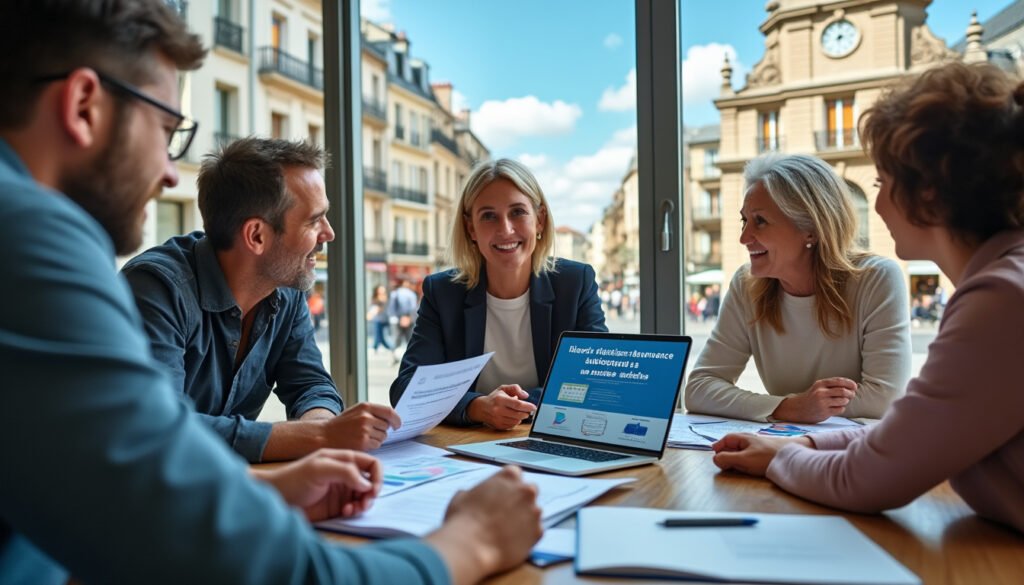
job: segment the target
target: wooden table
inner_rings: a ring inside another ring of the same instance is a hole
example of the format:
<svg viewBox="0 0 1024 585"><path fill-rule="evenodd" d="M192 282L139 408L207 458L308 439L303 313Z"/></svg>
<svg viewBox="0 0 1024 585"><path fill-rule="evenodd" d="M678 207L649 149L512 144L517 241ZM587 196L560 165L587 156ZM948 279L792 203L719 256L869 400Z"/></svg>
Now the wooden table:
<svg viewBox="0 0 1024 585"><path fill-rule="evenodd" d="M971 585L1024 584L1024 537L997 525L977 518L945 482L909 505L882 515L865 515L844 513L806 501L782 491L767 480L720 472L707 452L669 448L661 463L602 474L595 477L634 477L637 481L627 487L614 490L592 504L647 507L681 510L816 514L840 514L930 585L955 584ZM583 582L615 583L624 580L576 577L570 563L542 569L527 565L487 581L496 584L555 584ZM439 427L419 439L423 442L437 447L527 434L528 427L524 425L521 431L509 433ZM330 533L323 533L327 538L350 542L362 540Z"/></svg>

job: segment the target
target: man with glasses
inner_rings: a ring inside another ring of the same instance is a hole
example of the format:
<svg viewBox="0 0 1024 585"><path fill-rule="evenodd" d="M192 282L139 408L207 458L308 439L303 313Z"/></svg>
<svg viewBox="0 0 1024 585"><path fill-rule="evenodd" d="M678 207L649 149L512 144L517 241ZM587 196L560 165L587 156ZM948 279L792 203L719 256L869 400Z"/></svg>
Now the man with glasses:
<svg viewBox="0 0 1024 585"><path fill-rule="evenodd" d="M344 408L333 381L324 368L305 297L315 282L316 256L335 236L326 216L329 205L321 172L326 154L315 144L277 139L243 138L206 157L198 176L199 204L205 231L176 237L133 258L123 269L141 314L156 357L169 370L174 387L189 397L202 418L237 452L252 462L296 459L324 446L368 451L380 447L389 429L399 427L401 420L390 406L363 402L339 414ZM286 407L289 421L274 423L255 421L273 389Z"/></svg>
<svg viewBox="0 0 1024 585"><path fill-rule="evenodd" d="M185 152L187 133L177 109L177 70L197 68L206 51L161 0L6 0L0 4L0 22L15 23L0 40L0 246L7 257L0 285L0 401L0 582L50 585L76 579L89 583L468 583L520 563L541 533L535 491L510 467L471 491L454 496L443 526L422 540L391 541L352 549L320 540L306 520L361 513L370 507L382 481L379 463L364 453L325 449L279 469L250 471L177 397L151 354L128 288L114 271L113 254L138 247L146 203L179 180L172 158Z"/></svg>

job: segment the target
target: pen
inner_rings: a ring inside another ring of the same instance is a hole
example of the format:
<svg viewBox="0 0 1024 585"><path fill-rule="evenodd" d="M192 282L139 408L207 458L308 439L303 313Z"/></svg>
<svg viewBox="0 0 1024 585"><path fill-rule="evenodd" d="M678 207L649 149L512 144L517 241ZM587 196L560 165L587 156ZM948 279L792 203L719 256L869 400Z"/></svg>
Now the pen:
<svg viewBox="0 0 1024 585"><path fill-rule="evenodd" d="M758 523L758 519L754 518L669 518L657 523L666 528L701 527L748 527L753 526Z"/></svg>

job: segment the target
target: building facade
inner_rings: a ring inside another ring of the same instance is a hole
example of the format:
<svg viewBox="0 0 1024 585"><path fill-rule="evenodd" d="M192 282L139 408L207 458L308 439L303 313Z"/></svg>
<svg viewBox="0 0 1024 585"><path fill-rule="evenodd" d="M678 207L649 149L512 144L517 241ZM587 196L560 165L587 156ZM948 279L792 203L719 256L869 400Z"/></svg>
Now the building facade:
<svg viewBox="0 0 1024 585"><path fill-rule="evenodd" d="M367 288L392 285L400 275L416 280L446 265L446 255L454 204L473 164L491 155L469 128L469 112L452 112L452 84L430 84L428 63L411 55L408 37L392 27L364 20L361 24L362 143L365 258ZM181 76L182 113L202 123L186 158L178 163L180 182L151 204L145 228L143 250L172 236L203 228L197 204L196 180L202 156L239 137L252 135L322 142L324 125L322 6L319 0L217 0L210 2L170 2L211 50L203 68ZM325 257L319 258L321 280L326 278Z"/></svg>

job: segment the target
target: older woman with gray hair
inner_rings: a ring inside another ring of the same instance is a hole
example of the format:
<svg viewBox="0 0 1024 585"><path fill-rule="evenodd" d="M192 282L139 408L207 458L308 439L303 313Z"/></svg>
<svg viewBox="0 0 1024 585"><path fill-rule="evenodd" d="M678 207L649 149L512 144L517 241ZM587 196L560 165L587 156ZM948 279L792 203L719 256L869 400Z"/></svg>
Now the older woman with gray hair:
<svg viewBox="0 0 1024 585"><path fill-rule="evenodd" d="M881 418L892 401L899 396L910 377L909 307L902 273L895 262L863 252L855 246L857 224L846 184L828 164L813 156L770 153L749 161L744 171L746 191L740 213L742 225L740 243L746 247L751 261L735 272L718 321L688 381L684 397L687 411L742 419L818 423L832 416ZM735 385L751 355L768 394L752 392Z"/></svg>
<svg viewBox="0 0 1024 585"><path fill-rule="evenodd" d="M496 352L475 383L444 422L464 426L483 424L502 430L511 429L531 416L541 393L541 385L560 335L565 331L607 331L593 268L586 264L553 257L555 231L550 208L535 177L524 165L509 159L482 162L470 174L463 189L452 229L450 251L453 269L428 276L423 283L423 296L413 334L397 377L390 389L391 404L398 404L417 366L447 362Z"/></svg>

